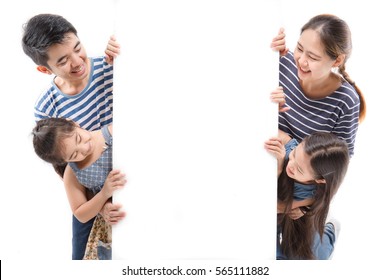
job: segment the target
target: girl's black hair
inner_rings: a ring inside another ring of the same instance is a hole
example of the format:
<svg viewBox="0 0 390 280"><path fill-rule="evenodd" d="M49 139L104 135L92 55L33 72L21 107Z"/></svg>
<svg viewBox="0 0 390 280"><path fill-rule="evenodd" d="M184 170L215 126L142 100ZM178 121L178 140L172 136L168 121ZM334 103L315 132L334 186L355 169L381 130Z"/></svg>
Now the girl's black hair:
<svg viewBox="0 0 390 280"><path fill-rule="evenodd" d="M322 132L317 132L304 138L302 142L305 153L310 157L310 165L315 175L314 179L311 183L317 186L314 198L314 202L304 216L296 220L291 219L288 215L294 198L294 181L286 174L286 168L288 160L285 161L284 168L278 180L278 201L282 202L286 206L285 213L278 215L278 223L281 228L282 236L281 248L284 255L291 259L314 259L315 257L311 249L315 232L318 232L322 238L331 200L335 195L345 176L349 165L349 158L348 147L345 141L340 139L332 133Z"/></svg>
<svg viewBox="0 0 390 280"><path fill-rule="evenodd" d="M49 118L38 121L33 129L32 133L33 137L33 146L36 154L42 159L47 162L52 164L56 172L57 172L62 178L67 164L64 160L62 154L62 140L66 137L68 137L73 134L75 129L77 126L73 121L62 118Z"/></svg>

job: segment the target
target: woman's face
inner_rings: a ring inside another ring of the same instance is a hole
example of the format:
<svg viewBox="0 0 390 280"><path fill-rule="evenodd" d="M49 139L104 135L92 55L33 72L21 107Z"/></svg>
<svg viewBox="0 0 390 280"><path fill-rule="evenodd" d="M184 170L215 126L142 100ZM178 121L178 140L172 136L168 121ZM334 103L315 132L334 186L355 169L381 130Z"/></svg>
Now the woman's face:
<svg viewBox="0 0 390 280"><path fill-rule="evenodd" d="M308 29L303 31L299 39L296 47L294 51L294 57L298 70L298 76L300 80L307 81L319 81L324 80L330 76L331 70L337 60L333 60L326 54L325 49L321 42L319 35L316 30Z"/></svg>
<svg viewBox="0 0 390 280"><path fill-rule="evenodd" d="M79 127L77 127L72 135L63 139L62 146L62 152L65 162L78 162L82 161L90 155L91 155L94 149L94 142L92 141L92 137L90 132Z"/></svg>
<svg viewBox="0 0 390 280"><path fill-rule="evenodd" d="M300 143L295 149L290 152L289 157L289 161L286 167L286 172L289 177L301 183L307 183L311 182L315 179L314 172L311 167L310 162L310 157L305 153L304 148L304 143Z"/></svg>

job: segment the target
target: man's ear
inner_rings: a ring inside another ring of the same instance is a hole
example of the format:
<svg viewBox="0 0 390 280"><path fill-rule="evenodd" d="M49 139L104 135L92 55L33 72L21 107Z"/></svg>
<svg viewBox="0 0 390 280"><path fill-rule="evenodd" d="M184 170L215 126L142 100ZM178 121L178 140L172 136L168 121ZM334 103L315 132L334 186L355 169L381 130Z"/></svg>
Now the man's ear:
<svg viewBox="0 0 390 280"><path fill-rule="evenodd" d="M52 71L46 67L42 65L38 65L40 66L37 66L37 70L42 73L51 75L52 73Z"/></svg>

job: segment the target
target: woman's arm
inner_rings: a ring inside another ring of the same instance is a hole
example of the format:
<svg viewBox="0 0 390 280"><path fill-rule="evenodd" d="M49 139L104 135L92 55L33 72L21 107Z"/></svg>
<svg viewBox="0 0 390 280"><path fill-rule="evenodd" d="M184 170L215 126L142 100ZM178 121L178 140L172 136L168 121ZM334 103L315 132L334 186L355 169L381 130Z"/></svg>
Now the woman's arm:
<svg viewBox="0 0 390 280"><path fill-rule="evenodd" d="M284 28L280 28L277 36L273 38L270 46L273 51L278 51L281 57L287 54L288 50L288 49L286 46L286 42L285 38L286 36L284 32Z"/></svg>
<svg viewBox="0 0 390 280"><path fill-rule="evenodd" d="M278 132L278 136L281 140L282 144L285 145L293 138L290 136L285 132L279 129Z"/></svg>

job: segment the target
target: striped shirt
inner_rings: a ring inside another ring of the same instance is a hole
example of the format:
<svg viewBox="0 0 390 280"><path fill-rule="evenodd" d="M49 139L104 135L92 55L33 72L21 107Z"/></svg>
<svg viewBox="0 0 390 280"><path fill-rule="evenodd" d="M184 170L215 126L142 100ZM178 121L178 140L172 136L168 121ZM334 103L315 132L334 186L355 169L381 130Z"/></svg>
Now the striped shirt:
<svg viewBox="0 0 390 280"><path fill-rule="evenodd" d="M358 129L359 119L360 102L359 97L353 86L345 81L342 84L337 90L328 96L322 99L314 100L306 97L300 85L297 73L297 68L292 54L290 51L287 55L280 58L279 71L279 83L283 88L286 99L286 105L291 108L287 112L279 113L279 128L291 136L299 141L316 131L329 132L333 133L347 142L351 157L354 152L355 137Z"/></svg>
<svg viewBox="0 0 390 280"><path fill-rule="evenodd" d="M83 128L90 131L97 130L106 125L112 123L113 115L113 69L112 65L107 64L103 56L101 57L90 58L91 66L91 72L88 83L83 91L75 95L68 95L63 93L55 84L53 79L49 88L40 95L34 107L35 121L51 117L62 117L71 119L77 123Z"/></svg>

